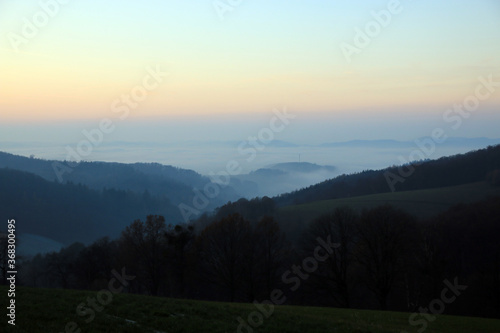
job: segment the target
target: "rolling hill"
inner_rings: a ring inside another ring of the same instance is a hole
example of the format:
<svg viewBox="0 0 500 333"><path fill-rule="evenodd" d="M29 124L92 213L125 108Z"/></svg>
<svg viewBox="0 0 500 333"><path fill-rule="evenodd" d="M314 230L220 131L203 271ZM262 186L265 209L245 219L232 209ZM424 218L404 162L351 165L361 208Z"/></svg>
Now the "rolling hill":
<svg viewBox="0 0 500 333"><path fill-rule="evenodd" d="M430 218L448 209L452 206L461 203L470 203L480 201L490 196L500 196L500 187L492 185L486 182L479 182L455 186L421 190L398 192L393 192L352 197L318 201L304 204L286 206L280 208L278 214L290 218L294 216L305 217L312 219L332 211L336 208L342 206L349 206L358 211L386 204L390 204L407 212L421 219Z"/></svg>
<svg viewBox="0 0 500 333"><path fill-rule="evenodd" d="M176 206L172 205L168 199L152 195L147 192L140 194L129 191L107 189L98 191L79 184L51 182L31 173L7 169L0 169L0 213L2 220L17 219L17 232L32 235L25 240L20 236L21 246L32 246L22 242L32 240L34 235L40 237L47 241L53 241L63 244L68 245L75 241L88 242L104 236L116 237L126 225L149 214L159 214L165 216L171 224L181 220L180 214ZM37 252L35 247L31 252Z"/></svg>
<svg viewBox="0 0 500 333"><path fill-rule="evenodd" d="M147 191L154 195L164 196L174 205L193 201L194 194L193 188L202 188L211 180L191 170L153 163L140 163L130 164L103 162L81 162L72 164L65 161L55 161L24 157L0 152L0 168L6 168L28 172L39 176L49 181L57 181L63 183L83 184L94 190L113 189L131 191L141 194ZM230 200L234 200L240 197L232 187L223 187L219 195L210 202L208 208L214 208Z"/></svg>
<svg viewBox="0 0 500 333"><path fill-rule="evenodd" d="M500 144L468 153L445 157L435 160L430 160L399 166L395 166L380 170L368 170L360 173L348 175L342 175L334 178L300 190L280 195L274 198L279 206L285 206L309 203L318 201L384 193L409 191L453 186L484 181L490 174L500 170Z"/></svg>

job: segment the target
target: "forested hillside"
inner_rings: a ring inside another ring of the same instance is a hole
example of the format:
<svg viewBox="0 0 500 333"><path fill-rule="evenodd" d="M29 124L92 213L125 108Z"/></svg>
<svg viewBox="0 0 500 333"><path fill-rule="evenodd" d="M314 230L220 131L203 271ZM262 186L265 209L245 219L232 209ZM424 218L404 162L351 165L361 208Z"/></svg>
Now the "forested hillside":
<svg viewBox="0 0 500 333"><path fill-rule="evenodd" d="M193 188L202 188L211 180L191 170L162 165L157 163L141 163L131 164L100 162L86 162L72 163L29 158L0 152L0 168L8 168L32 173L38 175L47 180L64 183L68 182L85 185L92 189L100 190L113 188L118 190L133 191L140 194L147 190L152 194L164 196L169 199L172 204L191 203L195 194ZM235 200L240 198L231 187L223 187L220 194L210 202L208 208L214 208L230 200Z"/></svg>
<svg viewBox="0 0 500 333"><path fill-rule="evenodd" d="M275 198L278 205L282 206L312 202L322 200L334 199L395 191L404 191L444 187L464 184L486 180L493 182L498 182L498 170L500 170L500 144L483 149L463 154L423 162L419 164L414 163L402 166L395 166L381 170L369 170L356 174L339 176L335 178L309 187L304 189L281 195Z"/></svg>
<svg viewBox="0 0 500 333"><path fill-rule="evenodd" d="M18 233L33 233L66 244L76 241L87 242L102 236L117 236L125 225L136 219L151 213L163 214L169 221L177 222L181 220L178 208L170 203L167 198L153 195L148 192L138 193L114 189L94 190L80 184L50 182L38 176L25 172L7 169L0 169L0 210L3 221L12 218L16 219Z"/></svg>

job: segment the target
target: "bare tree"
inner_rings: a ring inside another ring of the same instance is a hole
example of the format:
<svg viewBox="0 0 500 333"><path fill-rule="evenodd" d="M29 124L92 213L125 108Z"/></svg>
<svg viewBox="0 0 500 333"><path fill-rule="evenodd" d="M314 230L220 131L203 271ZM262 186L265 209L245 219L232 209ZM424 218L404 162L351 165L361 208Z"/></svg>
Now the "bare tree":
<svg viewBox="0 0 500 333"><path fill-rule="evenodd" d="M353 261L352 251L354 240L356 224L359 218L356 212L349 207L338 207L330 214L324 215L311 222L307 231L303 248L305 253L310 256L313 250L318 244L317 238L330 237L333 243L339 244L325 261L319 263L317 271L313 273L312 283L316 284L317 288L326 290L338 306L343 307L350 307L350 294L349 271Z"/></svg>
<svg viewBox="0 0 500 333"><path fill-rule="evenodd" d="M163 280L166 274L166 264L167 242L165 236L167 230L165 220L163 216L149 215L145 222L138 220L135 221L123 231L119 242L122 250L126 258L127 265L131 266L133 261L138 275L143 277L144 284L149 294L154 295L158 295Z"/></svg>
<svg viewBox="0 0 500 333"><path fill-rule="evenodd" d="M58 252L54 252L47 254L48 269L47 272L48 277L54 282L56 286L59 286L65 289L68 288L72 288L76 286L76 277L75 273L76 261L81 251L85 248L84 244L76 242L65 248L63 248Z"/></svg>
<svg viewBox="0 0 500 333"><path fill-rule="evenodd" d="M99 289L103 287L111 277L111 272L114 266L113 262L116 252L116 243L111 241L107 236L98 240L82 250L77 259L76 270L81 285L85 288L90 289L94 288Z"/></svg>
<svg viewBox="0 0 500 333"><path fill-rule="evenodd" d="M227 289L230 302L236 301L237 291L241 289L246 276L249 272L249 263L252 257L252 230L249 222L244 219L240 214L232 214L210 225L204 229L199 238L199 244L201 251L200 256L205 268L206 277L212 282Z"/></svg>
<svg viewBox="0 0 500 333"><path fill-rule="evenodd" d="M170 295L175 296L184 296L186 285L186 271L188 268L188 255L194 239L194 228L191 226L176 225L175 227L169 226L168 230L165 234L168 246L168 269L170 277L169 284L171 286Z"/></svg>
<svg viewBox="0 0 500 333"><path fill-rule="evenodd" d="M410 215L389 205L384 205L370 210L366 210L362 213L357 230L358 238L356 255L357 260L365 270L366 277L365 282L367 286L375 295L380 305L383 310L387 309L388 303L388 297L398 278L403 275L415 237L416 231L414 220Z"/></svg>
<svg viewBox="0 0 500 333"><path fill-rule="evenodd" d="M269 297L270 293L276 286L280 279L280 270L284 265L287 258L291 251L290 247L283 232L281 232L279 225L272 217L266 216L261 219L257 224L255 229L254 257L255 268L253 270L258 281L262 279L263 288L265 297Z"/></svg>

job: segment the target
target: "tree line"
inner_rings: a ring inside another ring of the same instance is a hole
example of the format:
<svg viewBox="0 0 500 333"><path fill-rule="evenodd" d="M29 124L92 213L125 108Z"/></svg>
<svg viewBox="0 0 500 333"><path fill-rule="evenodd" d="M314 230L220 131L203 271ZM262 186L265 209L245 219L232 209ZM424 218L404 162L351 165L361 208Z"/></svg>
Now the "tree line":
<svg viewBox="0 0 500 333"><path fill-rule="evenodd" d="M389 205L368 209L359 213L348 207L341 207L308 223L301 235L292 241L273 215L252 216L249 220L245 215L231 210L241 204L230 205L211 218L204 217L190 225L171 225L160 215L150 215L143 221L138 219L125 228L118 239L102 238L87 246L75 243L57 252L36 256L22 263L20 274L23 284L36 287L71 288L97 290L104 288L112 277L111 270L125 268L128 274L136 276L126 290L131 293L170 297L237 302L247 302L268 300L273 291L279 289L286 298L287 304L293 304L422 312L446 293L442 291L453 286L460 292L441 311L452 314L500 317L500 220L500 198L492 198L473 204L461 204L429 220L417 221L410 215ZM268 198L262 200L264 212L272 208ZM315 256L323 260L311 260Z"/></svg>

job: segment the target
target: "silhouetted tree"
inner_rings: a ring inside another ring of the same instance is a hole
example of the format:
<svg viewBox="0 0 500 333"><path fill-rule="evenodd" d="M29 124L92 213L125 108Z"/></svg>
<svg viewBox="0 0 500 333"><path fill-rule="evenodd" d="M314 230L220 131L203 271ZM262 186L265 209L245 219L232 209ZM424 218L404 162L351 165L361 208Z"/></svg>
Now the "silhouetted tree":
<svg viewBox="0 0 500 333"><path fill-rule="evenodd" d="M126 260L128 267L132 266L141 279L139 279L145 286L149 294L154 295L158 295L162 283L166 275L166 262L167 244L165 234L167 230L165 220L163 216L149 215L145 222L138 220L135 221L123 231L119 241L121 250L124 251Z"/></svg>
<svg viewBox="0 0 500 333"><path fill-rule="evenodd" d="M65 248L63 248L58 252L52 252L47 255L48 267L47 273L49 278L53 281L56 286L66 289L67 288L72 288L77 287L75 269L78 256L85 247L84 244L76 242Z"/></svg>
<svg viewBox="0 0 500 333"><path fill-rule="evenodd" d="M231 302L236 300L237 291L243 288L242 281L246 280L246 276L249 272L251 259L253 254L251 252L253 239L250 223L237 213L226 217L221 220L210 225L202 232L199 238L199 246L201 250L200 256L205 269L205 273L208 279L214 283L226 289Z"/></svg>
<svg viewBox="0 0 500 333"><path fill-rule="evenodd" d="M114 267L114 262L117 251L115 242L110 241L109 237L104 237L93 243L81 251L77 259L76 272L78 275L80 282L86 289L99 289L104 288L111 277L111 272Z"/></svg>
<svg viewBox="0 0 500 333"><path fill-rule="evenodd" d="M365 282L367 286L375 295L380 305L383 310L387 309L387 303L388 297L397 280L405 271L405 266L414 243L415 232L415 221L410 215L389 205L387 205L363 211L357 229L357 247L355 255L357 260L365 270L366 277Z"/></svg>
<svg viewBox="0 0 500 333"><path fill-rule="evenodd" d="M194 239L194 228L191 226L176 225L175 227L169 226L169 227L165 234L168 248L167 254L168 264L168 270L171 277L169 285L171 290L170 294L173 295L184 296L186 284L186 280L185 276L188 264L188 258L189 247Z"/></svg>
<svg viewBox="0 0 500 333"><path fill-rule="evenodd" d="M318 244L317 237L324 239L331 236L331 242L339 244L325 262L319 262L317 271L313 273L314 281L318 289L325 290L334 299L336 304L341 307L350 307L349 269L353 261L352 254L356 224L359 218L357 214L353 209L344 206L337 208L330 214L324 215L313 221L309 226L303 247L306 254L311 255Z"/></svg>
<svg viewBox="0 0 500 333"><path fill-rule="evenodd" d="M290 246L286 239L285 234L281 231L279 226L272 216L264 216L257 224L255 228L254 235L255 242L254 245L255 267L254 269L258 280L257 285L263 285L263 292L257 292L256 294L262 294L262 296L268 298L273 289L277 286L280 280L280 270L287 261L291 251Z"/></svg>

